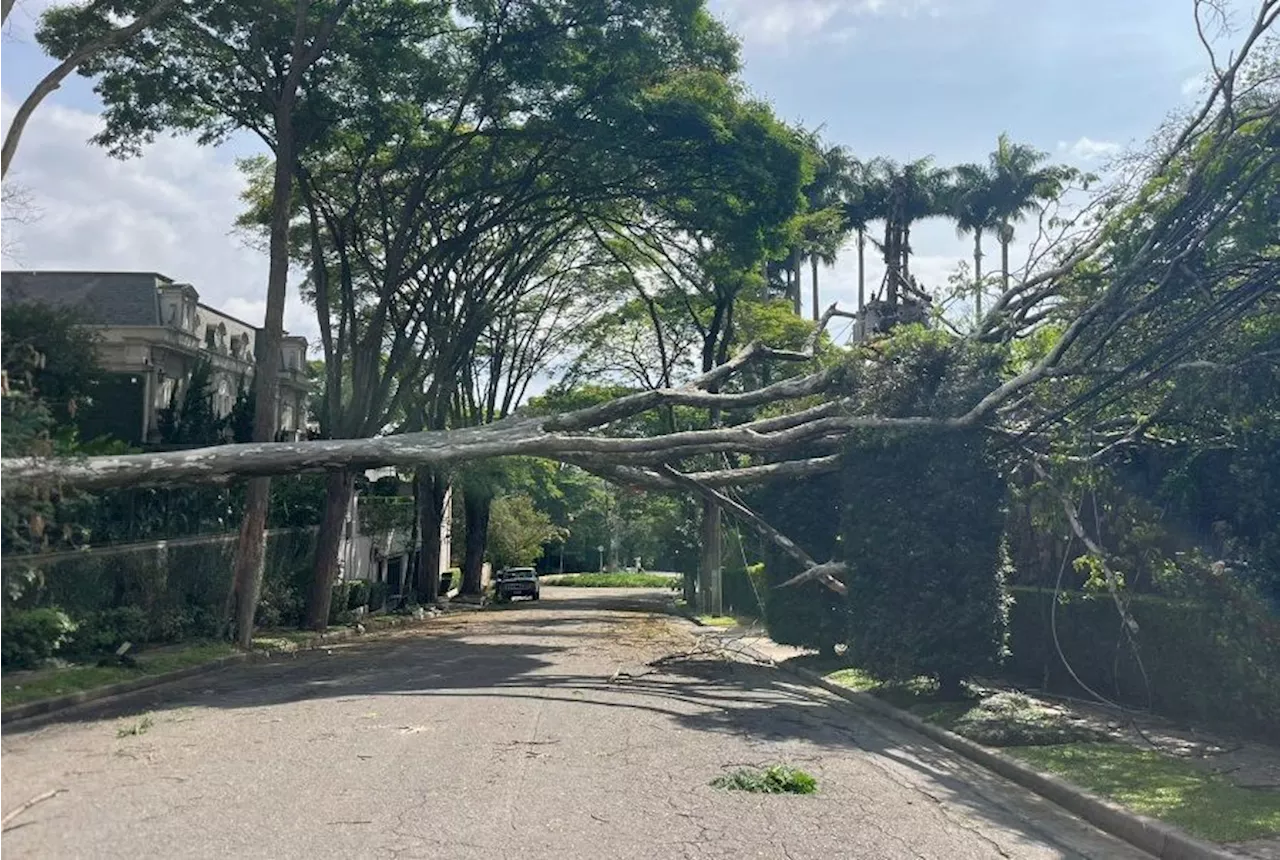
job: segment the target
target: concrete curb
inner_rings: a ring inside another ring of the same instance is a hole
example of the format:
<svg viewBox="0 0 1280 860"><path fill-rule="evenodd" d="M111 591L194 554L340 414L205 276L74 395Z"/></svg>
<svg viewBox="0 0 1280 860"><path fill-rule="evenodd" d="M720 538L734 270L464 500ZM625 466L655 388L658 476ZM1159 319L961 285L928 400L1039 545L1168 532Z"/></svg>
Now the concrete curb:
<svg viewBox="0 0 1280 860"><path fill-rule="evenodd" d="M1089 793L1055 776L1038 771L1011 757L920 719L869 694L848 689L832 682L810 670L779 663L779 667L809 683L819 686L862 708L894 721L924 735L955 752L1046 798L1101 829L1162 860L1240 860L1240 856L1192 837L1166 824L1132 812L1118 805Z"/></svg>
<svg viewBox="0 0 1280 860"><path fill-rule="evenodd" d="M266 660L278 655L317 650L329 644L362 635L367 635L429 621L430 617L420 621L409 616L362 634L350 627L336 628L299 643L296 649L285 651L259 651L235 653L211 661L172 671L69 694L25 703L0 710L0 725L7 725L39 717L50 716L80 705L112 698L217 671L231 665L249 661Z"/></svg>
<svg viewBox="0 0 1280 860"><path fill-rule="evenodd" d="M247 653L235 653L215 660L181 669L97 688L21 704L0 711L0 724L8 724L38 716L45 716L69 709L78 705L110 698L189 678L219 670L229 665L245 661L253 655Z"/></svg>

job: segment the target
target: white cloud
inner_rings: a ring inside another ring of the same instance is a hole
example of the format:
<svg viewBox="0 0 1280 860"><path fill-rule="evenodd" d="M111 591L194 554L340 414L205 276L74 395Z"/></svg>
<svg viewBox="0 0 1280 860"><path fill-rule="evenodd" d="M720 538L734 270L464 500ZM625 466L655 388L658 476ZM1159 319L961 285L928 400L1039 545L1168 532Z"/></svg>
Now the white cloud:
<svg viewBox="0 0 1280 860"><path fill-rule="evenodd" d="M860 17L896 14L905 17L921 14L936 16L947 0L712 0L711 6L745 42L776 47L802 40L847 41L857 32L851 21Z"/></svg>
<svg viewBox="0 0 1280 860"><path fill-rule="evenodd" d="M264 317L267 262L265 254L249 248L230 229L241 208L239 196L244 184L238 170L215 150L199 146L189 139L163 138L146 149L143 157L120 162L85 141L101 127L100 117L47 101L36 111L26 129L10 176L29 191L40 217L32 223L13 227L18 249L13 265L28 269L62 269L155 271L195 286L204 303L261 326ZM314 340L318 333L312 310L291 293L284 323L291 332ZM8 117L12 104L6 93L2 107Z"/></svg>
<svg viewBox="0 0 1280 860"><path fill-rule="evenodd" d="M1196 75L1186 78L1181 85L1180 90L1182 96L1188 98L1198 96L1205 92L1207 82L1204 75Z"/></svg>
<svg viewBox="0 0 1280 860"><path fill-rule="evenodd" d="M1123 147L1118 143L1109 141L1095 140L1083 135L1072 144L1061 140L1058 144L1059 150L1079 160L1090 161L1108 158L1118 154Z"/></svg>

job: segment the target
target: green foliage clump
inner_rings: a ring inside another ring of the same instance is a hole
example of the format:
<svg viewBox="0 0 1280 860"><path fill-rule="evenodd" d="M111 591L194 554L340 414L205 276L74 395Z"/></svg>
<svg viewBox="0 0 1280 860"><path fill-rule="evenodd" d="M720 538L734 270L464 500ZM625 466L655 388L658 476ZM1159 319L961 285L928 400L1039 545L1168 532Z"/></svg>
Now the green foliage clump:
<svg viewBox="0 0 1280 860"><path fill-rule="evenodd" d="M712 786L720 789L772 794L811 794L817 792L817 783L815 778L803 770L783 765L774 765L765 769L743 768L717 778L710 782Z"/></svg>
<svg viewBox="0 0 1280 860"><path fill-rule="evenodd" d="M676 578L659 574L631 573L582 573L549 578L546 584L560 587L609 588L668 588L679 582Z"/></svg>
<svg viewBox="0 0 1280 860"><path fill-rule="evenodd" d="M944 691L958 691L961 680L995 667L1004 652L1007 602L1003 581L1004 482L988 459L984 434L978 430L935 435L879 431L855 434L846 449L844 548L851 571L847 577L851 658L857 665L886 680L906 680L922 675L937 677Z"/></svg>
<svg viewBox="0 0 1280 860"><path fill-rule="evenodd" d="M509 494L496 497L491 504L488 537L488 553L495 568L531 565L542 556L545 544L562 533L553 524L549 516L535 506L533 500L526 494Z"/></svg>
<svg viewBox="0 0 1280 860"><path fill-rule="evenodd" d="M1001 692L986 697L958 718L951 726L952 730L977 742L993 746L1033 746L1070 743L1108 739L1106 734L1071 716L1065 709L1048 706L1021 693Z"/></svg>
<svg viewBox="0 0 1280 860"><path fill-rule="evenodd" d="M76 625L66 613L53 607L28 610L15 610L7 612L0 627L0 653L3 657L3 666L7 669L25 669L34 668L56 655L76 631Z"/></svg>
<svg viewBox="0 0 1280 860"><path fill-rule="evenodd" d="M124 643L141 643L149 640L150 622L147 611L138 606L122 606L94 612L83 617L67 649L68 653L81 657L113 651Z"/></svg>

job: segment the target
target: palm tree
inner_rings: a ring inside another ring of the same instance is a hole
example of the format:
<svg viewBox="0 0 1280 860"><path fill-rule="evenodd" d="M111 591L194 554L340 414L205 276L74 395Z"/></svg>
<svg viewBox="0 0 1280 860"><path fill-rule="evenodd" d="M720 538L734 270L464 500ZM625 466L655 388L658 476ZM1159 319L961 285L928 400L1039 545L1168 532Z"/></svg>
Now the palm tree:
<svg viewBox="0 0 1280 860"><path fill-rule="evenodd" d="M890 304L896 304L900 288L911 286L909 269L911 225L918 220L937 215L947 214L947 191L950 171L935 166L930 156L900 165L888 159L879 162L877 172L885 194L885 240L883 248L886 262L887 298Z"/></svg>
<svg viewBox="0 0 1280 860"><path fill-rule="evenodd" d="M842 214L848 229L856 232L858 257L858 309L862 309L865 304L865 253L866 235L869 222L884 217L886 196L884 184L879 180L878 162L854 162L850 166L850 185L843 202Z"/></svg>
<svg viewBox="0 0 1280 860"><path fill-rule="evenodd" d="M812 313L815 322L819 317L819 264L832 265L836 262L838 251L847 234L848 228L840 214L842 202L852 191L854 186L854 169L857 163L845 147L837 145L824 148L815 135L811 140L817 154L817 167L813 181L805 189L807 208L810 218L806 226L804 251L811 265ZM799 289L797 272L797 299Z"/></svg>
<svg viewBox="0 0 1280 860"><path fill-rule="evenodd" d="M963 236L971 233L974 238L974 256L975 316L980 321L982 316L982 241L985 231L997 231L1001 225L997 212L993 176L986 166L975 164L962 164L953 169L954 181L951 197L951 214L957 222L957 232Z"/></svg>
<svg viewBox="0 0 1280 860"><path fill-rule="evenodd" d="M1043 165L1049 155L1028 145L1012 143L1005 132L998 137L997 148L990 155L991 190L997 225L997 235L1001 245L1002 267L1002 288L1006 293L1009 288L1009 247L1014 236L1014 224L1030 214L1039 210L1042 204L1059 197L1067 183L1080 175L1078 170L1064 165Z"/></svg>

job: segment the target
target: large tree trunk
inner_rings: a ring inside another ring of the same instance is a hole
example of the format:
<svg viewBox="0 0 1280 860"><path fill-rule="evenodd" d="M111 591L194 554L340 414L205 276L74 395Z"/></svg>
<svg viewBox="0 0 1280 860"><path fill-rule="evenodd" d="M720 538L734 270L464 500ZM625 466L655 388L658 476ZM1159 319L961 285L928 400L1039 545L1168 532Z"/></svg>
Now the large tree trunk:
<svg viewBox="0 0 1280 860"><path fill-rule="evenodd" d="M819 258L815 255L810 257L811 269L812 311L812 318L816 323L819 319Z"/></svg>
<svg viewBox="0 0 1280 860"><path fill-rule="evenodd" d="M975 287L975 313L977 321L980 322L982 318L982 249L981 244L983 232L979 229L975 229L974 236L974 265Z"/></svg>
<svg viewBox="0 0 1280 860"><path fill-rule="evenodd" d="M416 472L416 477L420 503L422 540L423 544L420 578L416 584L418 602L431 604L437 602L440 597L442 548L441 541L444 519L444 511L448 490L448 481L442 473L433 469L421 469Z"/></svg>
<svg viewBox="0 0 1280 860"><path fill-rule="evenodd" d="M255 380L256 390L253 442L272 442L276 434L281 346L289 264L288 232L293 182L292 170L294 137L292 119L293 93L286 93L275 110L275 126L277 135L276 158L273 180L268 279L264 325L260 342L256 346ZM244 515L233 565L236 639L242 648L251 646L255 613L262 580L267 521L270 497L270 478L254 478L248 482Z"/></svg>
<svg viewBox="0 0 1280 860"><path fill-rule="evenodd" d="M463 577L461 593L467 595L479 595L483 592L482 575L492 498L490 494L473 490L464 494L465 546Z"/></svg>
<svg viewBox="0 0 1280 860"><path fill-rule="evenodd" d="M338 556L347 523L347 516L354 491L354 474L345 470L329 472L327 478L324 512L318 536L311 588L307 599L306 628L322 632L327 626L331 607L332 591L338 573Z"/></svg>
<svg viewBox="0 0 1280 860"><path fill-rule="evenodd" d="M859 228L858 233L857 247L858 255L858 310L861 311L865 305L865 230Z"/></svg>

